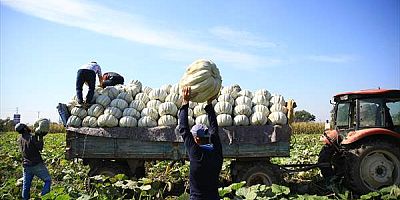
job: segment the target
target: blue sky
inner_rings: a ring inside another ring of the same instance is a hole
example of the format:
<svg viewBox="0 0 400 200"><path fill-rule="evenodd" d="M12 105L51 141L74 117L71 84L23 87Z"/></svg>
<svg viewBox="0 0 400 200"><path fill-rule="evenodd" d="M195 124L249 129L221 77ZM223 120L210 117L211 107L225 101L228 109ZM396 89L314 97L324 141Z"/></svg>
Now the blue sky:
<svg viewBox="0 0 400 200"><path fill-rule="evenodd" d="M1 104L0 118L12 117L18 107L22 122L31 123L39 116L58 121L57 102L68 102L75 94L76 72L80 65L95 59L102 67L103 71L116 71L123 75L127 81L137 79L145 85L156 88L164 84L177 84L187 65L199 58L212 59L219 67L225 86L239 84L243 89L255 90L264 88L273 93L281 94L287 99L296 99L299 110L305 109L316 116L318 120L328 119L331 106L329 101L334 94L347 91L371 88L400 88L400 1L392 0L378 1L374 0L328 1L307 0L303 1L239 1L161 0L137 1L39 0L35 1L13 0L1 0L0 61Z"/></svg>

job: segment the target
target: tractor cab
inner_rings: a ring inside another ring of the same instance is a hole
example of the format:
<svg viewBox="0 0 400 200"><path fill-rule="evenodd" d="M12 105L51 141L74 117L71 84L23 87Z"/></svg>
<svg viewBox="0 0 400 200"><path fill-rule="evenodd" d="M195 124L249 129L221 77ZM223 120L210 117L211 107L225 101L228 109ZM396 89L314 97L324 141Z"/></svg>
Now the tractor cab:
<svg viewBox="0 0 400 200"><path fill-rule="evenodd" d="M330 171L330 169L334 169L335 175L345 178L345 183L356 193L363 194L383 188L392 185L400 185L400 90L394 90L375 89L371 90L365 90L343 93L334 96L333 130L327 130L321 138L326 144L321 150L319 160L321 162L329 162L334 168L321 168L325 173Z"/></svg>
<svg viewBox="0 0 400 200"><path fill-rule="evenodd" d="M373 90L365 90L343 93L334 96L335 105L334 108L334 122L335 132L341 136L345 143L353 142L370 135L379 134L386 134L400 137L400 90L391 90L375 89Z"/></svg>

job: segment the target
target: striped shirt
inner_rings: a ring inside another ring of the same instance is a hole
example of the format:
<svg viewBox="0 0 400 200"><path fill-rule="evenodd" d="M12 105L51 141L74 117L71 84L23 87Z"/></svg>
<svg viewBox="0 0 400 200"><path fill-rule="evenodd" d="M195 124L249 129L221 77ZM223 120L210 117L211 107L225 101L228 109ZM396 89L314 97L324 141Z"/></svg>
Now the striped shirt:
<svg viewBox="0 0 400 200"><path fill-rule="evenodd" d="M101 67L96 63L90 62L92 63L85 64L80 67L80 69L88 69L92 70L97 74L100 76L102 76Z"/></svg>

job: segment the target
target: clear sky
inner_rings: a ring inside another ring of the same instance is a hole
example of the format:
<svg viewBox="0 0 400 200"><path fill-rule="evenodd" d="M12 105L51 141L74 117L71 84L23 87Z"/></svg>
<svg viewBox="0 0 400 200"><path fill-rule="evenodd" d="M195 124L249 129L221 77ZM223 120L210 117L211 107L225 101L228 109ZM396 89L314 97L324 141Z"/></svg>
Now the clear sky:
<svg viewBox="0 0 400 200"><path fill-rule="evenodd" d="M145 85L156 88L164 84L177 84L188 64L199 58L212 59L219 67L225 86L239 84L242 88L250 90L264 89L297 100L298 110L304 109L315 115L318 121L328 119L331 106L329 101L334 94L347 91L379 87L400 89L400 0L338 0L332 1L306 0L302 1L268 0L186 0L144 0L140 1L112 0L91 1L85 0L1 0L0 56L1 80L0 118L12 117L18 107L22 122L33 123L39 116L58 121L57 102L68 102L75 94L76 73L79 66L95 59L104 71L114 71L123 75L127 81L138 79Z"/></svg>

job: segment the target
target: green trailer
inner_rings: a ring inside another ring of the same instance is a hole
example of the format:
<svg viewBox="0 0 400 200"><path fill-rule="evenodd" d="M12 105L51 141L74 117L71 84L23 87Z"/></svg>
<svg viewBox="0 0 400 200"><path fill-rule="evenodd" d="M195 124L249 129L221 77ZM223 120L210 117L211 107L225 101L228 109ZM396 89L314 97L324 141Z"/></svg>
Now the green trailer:
<svg viewBox="0 0 400 200"><path fill-rule="evenodd" d="M66 137L66 159L82 159L84 163L90 166L89 176L100 174L112 176L116 174L123 173L129 176L143 177L145 171L144 164L146 161L163 160L180 161L178 160L188 159L181 135L176 131L176 127L172 127L164 126L164 127L142 128L144 127L126 128L119 127L109 128L92 128L84 127L78 128L68 127ZM237 181L245 180L249 184L261 183L270 184L279 180L279 166L274 165L269 162L271 157L288 157L290 152L290 136L292 131L289 125L265 125L261 126L241 126L219 127L219 134L222 144L224 158L231 159L231 170L232 180Z"/></svg>

